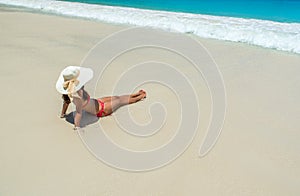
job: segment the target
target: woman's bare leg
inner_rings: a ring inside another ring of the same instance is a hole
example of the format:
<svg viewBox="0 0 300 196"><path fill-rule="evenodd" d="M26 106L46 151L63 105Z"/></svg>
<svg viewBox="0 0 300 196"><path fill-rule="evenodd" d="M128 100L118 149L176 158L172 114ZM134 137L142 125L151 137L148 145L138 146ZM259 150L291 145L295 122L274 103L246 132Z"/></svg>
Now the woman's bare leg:
<svg viewBox="0 0 300 196"><path fill-rule="evenodd" d="M104 102L104 109L105 115L109 115L115 111L119 108L126 105L138 102L139 101L146 97L146 92L141 90L137 93L129 95L118 96L106 97L100 99Z"/></svg>

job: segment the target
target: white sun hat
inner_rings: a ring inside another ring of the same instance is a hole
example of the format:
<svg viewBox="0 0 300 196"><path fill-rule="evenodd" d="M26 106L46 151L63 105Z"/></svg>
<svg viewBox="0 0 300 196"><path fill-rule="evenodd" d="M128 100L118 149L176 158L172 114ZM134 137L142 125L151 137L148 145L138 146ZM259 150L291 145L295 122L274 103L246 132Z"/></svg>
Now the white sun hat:
<svg viewBox="0 0 300 196"><path fill-rule="evenodd" d="M90 80L93 78L93 70L89 68L76 66L68 66L61 72L56 84L56 88L59 93L64 94L71 94L76 92Z"/></svg>

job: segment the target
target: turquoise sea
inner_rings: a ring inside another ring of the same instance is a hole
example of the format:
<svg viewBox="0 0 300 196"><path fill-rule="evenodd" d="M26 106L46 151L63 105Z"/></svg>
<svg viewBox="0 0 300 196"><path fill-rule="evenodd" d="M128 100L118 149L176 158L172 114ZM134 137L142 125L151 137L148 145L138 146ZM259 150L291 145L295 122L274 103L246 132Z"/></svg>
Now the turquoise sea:
<svg viewBox="0 0 300 196"><path fill-rule="evenodd" d="M200 37L238 42L300 54L300 0L0 0L0 4L8 6L16 6L28 8L40 12L52 14L63 15L70 17L77 17L109 23L130 25L162 29L167 31L193 34Z"/></svg>
<svg viewBox="0 0 300 196"><path fill-rule="evenodd" d="M63 0L70 2L77 2L93 4L116 6L129 7L156 10L162 10L176 12L180 12L200 14L205 14L221 16L227 16L247 18L253 18L257 19L270 20L282 22L300 22L300 0Z"/></svg>

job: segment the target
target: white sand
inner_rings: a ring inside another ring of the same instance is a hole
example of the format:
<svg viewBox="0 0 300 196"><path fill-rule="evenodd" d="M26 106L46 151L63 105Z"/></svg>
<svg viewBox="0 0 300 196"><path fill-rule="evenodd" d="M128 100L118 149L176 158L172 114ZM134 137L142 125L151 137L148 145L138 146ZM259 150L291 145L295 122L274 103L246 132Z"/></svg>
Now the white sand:
<svg viewBox="0 0 300 196"><path fill-rule="evenodd" d="M196 136L188 150L175 161L165 167L149 172L134 173L115 169L99 161L87 150L76 132L72 132L72 125L58 118L62 100L55 89L55 83L59 73L68 64L79 64L90 49L100 40L124 27L76 19L22 12L14 9L0 8L0 64L1 102L0 161L0 195L231 195L300 195L300 189L300 127L299 123L300 115L300 56L282 52L239 44L201 39L201 41L211 53L220 68L223 75L227 93L228 108L223 131L216 145L208 155L202 158L198 158L199 147L206 133L210 112L210 97L203 81L195 88L200 97L201 123ZM154 138L142 139L133 138L118 130L112 117L101 119L102 126L115 131L107 133L122 145L135 148L147 149L165 142L173 133L165 126ZM145 110L153 101L165 99L172 104L177 98L167 93L161 98L161 89L152 89L151 85L145 87L149 95L146 101L130 106L143 123L147 117ZM108 78L98 89L104 96L111 92L111 82ZM112 78L118 74L117 70L111 70ZM131 62L132 57L127 57L127 61ZM192 75L192 71L185 70ZM150 56L156 54L149 52Z"/></svg>

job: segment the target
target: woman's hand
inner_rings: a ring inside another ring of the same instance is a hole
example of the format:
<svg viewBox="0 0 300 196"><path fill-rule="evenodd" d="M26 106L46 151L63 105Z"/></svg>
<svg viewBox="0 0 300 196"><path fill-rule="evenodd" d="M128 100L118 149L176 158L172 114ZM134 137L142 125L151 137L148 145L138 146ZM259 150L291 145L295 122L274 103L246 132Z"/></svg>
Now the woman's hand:
<svg viewBox="0 0 300 196"><path fill-rule="evenodd" d="M76 131L74 130L79 130L81 128L78 126L74 126L73 130Z"/></svg>

